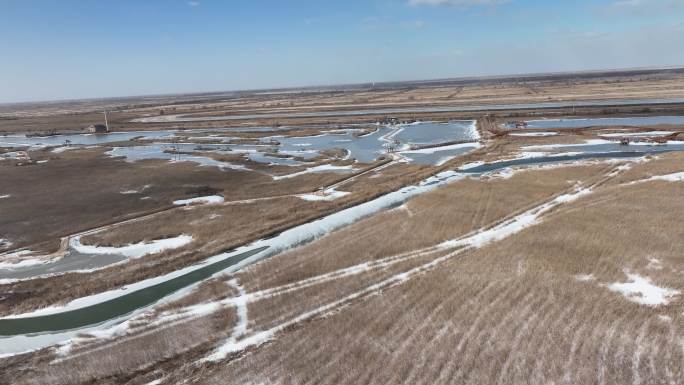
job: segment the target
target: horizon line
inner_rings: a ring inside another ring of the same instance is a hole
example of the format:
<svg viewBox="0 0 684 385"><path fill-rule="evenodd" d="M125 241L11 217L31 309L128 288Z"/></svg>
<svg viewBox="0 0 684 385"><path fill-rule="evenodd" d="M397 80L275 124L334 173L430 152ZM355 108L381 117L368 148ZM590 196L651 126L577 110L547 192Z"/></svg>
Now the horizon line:
<svg viewBox="0 0 684 385"><path fill-rule="evenodd" d="M684 70L684 65L675 65L673 66L657 66L610 68L563 71L513 73L494 75L471 75L442 78L420 79L394 80L375 82L371 81L365 82L305 85L284 87L221 90L190 92L181 92L111 96L76 98L29 100L10 102L0 102L0 106L13 106L25 104L41 104L96 101L114 101L124 99L139 99L169 97L176 96L180 97L207 96L234 93L244 93L290 91L317 91L323 91L327 88L345 88L358 87L372 84L376 86L406 83L424 83L472 80L486 80L505 79L519 77L553 76L578 74L607 73L649 71Z"/></svg>

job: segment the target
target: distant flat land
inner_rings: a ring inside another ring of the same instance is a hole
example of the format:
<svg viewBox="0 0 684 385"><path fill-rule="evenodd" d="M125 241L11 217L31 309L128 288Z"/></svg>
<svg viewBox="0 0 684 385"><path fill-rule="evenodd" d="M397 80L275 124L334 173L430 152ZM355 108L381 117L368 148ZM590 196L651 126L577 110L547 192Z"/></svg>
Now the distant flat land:
<svg viewBox="0 0 684 385"><path fill-rule="evenodd" d="M388 114L371 114L350 118L330 116L302 118L252 118L239 120L202 122L132 123L133 119L166 115L182 115L194 117L314 112L321 111L344 111L366 109L543 103L599 100L603 101L633 99L671 99L684 98L684 69L669 69L663 70L602 71L593 72L453 79L321 87L200 94L120 98L110 99L0 105L0 132L22 132L79 131L91 124L102 123L104 109L108 111L112 130L218 127L228 125L320 124L327 123L372 122L382 118ZM682 113L680 103L664 107L632 106L628 108L585 108L580 110L569 108L558 109L560 113L572 112L577 113L600 114L619 112L650 112L656 110ZM488 113L484 107L482 111L469 111L465 113L403 113L391 114L406 118L469 118ZM499 116L516 115L516 111L496 111ZM536 113L532 107L527 113Z"/></svg>

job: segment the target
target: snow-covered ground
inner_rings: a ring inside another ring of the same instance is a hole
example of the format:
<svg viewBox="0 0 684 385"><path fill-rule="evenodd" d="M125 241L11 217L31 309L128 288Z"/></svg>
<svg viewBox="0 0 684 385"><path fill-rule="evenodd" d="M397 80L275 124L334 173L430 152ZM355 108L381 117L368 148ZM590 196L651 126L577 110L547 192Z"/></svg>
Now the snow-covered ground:
<svg viewBox="0 0 684 385"><path fill-rule="evenodd" d="M301 199L309 201L331 201L348 195L351 193L342 191L338 191L334 189L327 189L323 191L318 193L304 194L296 195Z"/></svg>
<svg viewBox="0 0 684 385"><path fill-rule="evenodd" d="M524 150L549 150L557 148L576 147L581 146L594 145L609 144L613 144L617 143L614 141L603 139L588 139L581 143L563 144L554 144L536 145L526 146L521 149Z"/></svg>
<svg viewBox="0 0 684 385"><path fill-rule="evenodd" d="M615 140L599 139L589 139L582 143L566 144L554 144L536 145L528 146L521 148L524 150L550 150L560 148L568 148L585 146L596 145L614 144L618 144ZM684 141L676 141L672 140L665 143L643 142L633 142L628 145L631 146L654 146L675 145L679 145L684 144Z"/></svg>
<svg viewBox="0 0 684 385"><path fill-rule="evenodd" d="M645 137L662 136L666 136L671 135L675 132L669 131L649 131L648 132L644 132L622 133L615 133L601 134L601 136L608 137Z"/></svg>
<svg viewBox="0 0 684 385"><path fill-rule="evenodd" d="M326 164L307 168L302 171L290 174L279 176L272 176L273 180L280 180L285 179L292 178L310 173L331 172L352 172L357 171L351 165L345 166L337 166Z"/></svg>
<svg viewBox="0 0 684 385"><path fill-rule="evenodd" d="M509 136L526 137L540 137L555 136L560 134L557 132L524 132L522 133L510 133Z"/></svg>
<svg viewBox="0 0 684 385"><path fill-rule="evenodd" d="M684 172L673 173L669 174L652 176L648 178L637 180L625 184L630 185L638 184L651 181L655 181L678 182L684 182Z"/></svg>
<svg viewBox="0 0 684 385"><path fill-rule="evenodd" d="M621 283L617 282L605 286L610 290L621 294L631 301L642 305L653 306L665 305L681 293L677 290L657 286L652 282L650 278L627 272L625 272L628 278L628 282Z"/></svg>
<svg viewBox="0 0 684 385"><path fill-rule="evenodd" d="M672 182L680 182L684 181L684 172L677 172L679 173L674 173L670 174L655 176L646 179L650 181L654 180L658 180Z"/></svg>
<svg viewBox="0 0 684 385"><path fill-rule="evenodd" d="M55 147L51 152L54 153L60 153L78 148L79 147L65 146Z"/></svg>
<svg viewBox="0 0 684 385"><path fill-rule="evenodd" d="M120 191L121 194L126 195L135 194L139 194L143 192L151 187L151 185L145 185L141 188L137 189L125 189Z"/></svg>
<svg viewBox="0 0 684 385"><path fill-rule="evenodd" d="M149 242L142 242L119 247L111 247L87 245L81 244L79 236L71 238L69 244L70 248L81 253L88 254L106 254L121 255L135 259L146 255L158 253L167 250L178 248L186 245L193 241L193 237L189 235L180 235L176 237L156 240Z"/></svg>
<svg viewBox="0 0 684 385"><path fill-rule="evenodd" d="M179 206L185 206L195 204L219 204L224 202L224 197L217 195L213 195L211 196L205 196L174 201L173 204Z"/></svg>
<svg viewBox="0 0 684 385"><path fill-rule="evenodd" d="M447 248L460 247L458 246L482 247L490 243L503 239L521 231L540 222L541 215L545 213L559 205L571 202L591 193L591 188L583 188L571 193L561 195L546 203L525 212L505 222L486 230L478 232L468 237L462 239L446 241L441 246Z"/></svg>
<svg viewBox="0 0 684 385"><path fill-rule="evenodd" d="M471 148L476 149L481 147L481 144L478 142L474 142L470 143L463 143L444 146L427 148L414 150L406 150L399 152L402 154L432 154L440 152L458 149Z"/></svg>
<svg viewBox="0 0 684 385"><path fill-rule="evenodd" d="M580 282L587 282L595 280L595 277L592 275L594 274L579 274L575 276L575 279Z"/></svg>
<svg viewBox="0 0 684 385"><path fill-rule="evenodd" d="M0 261L0 269L15 269L38 265L46 263L50 261L50 260L36 256L28 257L27 256L34 253L33 251L29 250L21 250L15 252L9 253L2 256L3 260L4 261Z"/></svg>

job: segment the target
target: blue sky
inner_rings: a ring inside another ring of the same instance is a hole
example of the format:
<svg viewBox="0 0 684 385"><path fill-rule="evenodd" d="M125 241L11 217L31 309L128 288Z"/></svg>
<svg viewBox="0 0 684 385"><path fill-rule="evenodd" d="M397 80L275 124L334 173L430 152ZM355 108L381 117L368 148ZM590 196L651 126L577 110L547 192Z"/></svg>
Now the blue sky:
<svg viewBox="0 0 684 385"><path fill-rule="evenodd" d="M214 91L312 85L590 69L684 65L684 0L537 1L533 0L314 0L0 0L0 102Z"/></svg>

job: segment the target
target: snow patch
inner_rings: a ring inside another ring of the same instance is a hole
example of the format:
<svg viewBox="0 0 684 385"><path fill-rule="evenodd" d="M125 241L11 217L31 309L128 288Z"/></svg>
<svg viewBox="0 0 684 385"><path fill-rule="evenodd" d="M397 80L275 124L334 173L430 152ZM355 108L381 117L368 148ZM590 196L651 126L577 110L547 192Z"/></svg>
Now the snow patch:
<svg viewBox="0 0 684 385"><path fill-rule="evenodd" d="M350 194L349 192L339 191L332 189L328 189L321 192L309 194L301 194L296 196L299 198L308 201L331 201L346 196Z"/></svg>
<svg viewBox="0 0 684 385"><path fill-rule="evenodd" d="M15 252L9 253L2 256L5 262L0 262L0 269L15 269L38 265L50 262L52 260L35 256L31 258L22 259L22 257L35 253L31 250L21 250Z"/></svg>
<svg viewBox="0 0 684 385"><path fill-rule="evenodd" d="M14 262L0 262L0 269L12 270L32 266L43 264L49 262L48 260L44 260L35 258L30 258L32 259L27 259L21 260Z"/></svg>
<svg viewBox="0 0 684 385"><path fill-rule="evenodd" d="M597 139L590 139L582 143L566 144L556 144L536 145L523 147L523 150L545 150L563 148L568 148L586 146L594 145L615 144L619 143L615 140ZM633 142L629 143L629 146L654 146L675 145L679 145L684 144L684 141L680 141L672 140L664 143L646 142Z"/></svg>
<svg viewBox="0 0 684 385"><path fill-rule="evenodd" d="M186 206L194 204L219 204L224 202L224 197L217 195L213 195L211 196L206 196L174 201L173 204L179 206Z"/></svg>
<svg viewBox="0 0 684 385"><path fill-rule="evenodd" d="M279 180L292 178L306 174L310 173L331 172L352 172L357 171L351 165L347 166L338 166L330 165L326 164L308 168L302 171L290 174L279 176L272 176L273 180Z"/></svg>
<svg viewBox="0 0 684 385"><path fill-rule="evenodd" d="M595 277L592 275L594 274L579 274L575 276L575 279L580 282L587 282L595 280Z"/></svg>
<svg viewBox="0 0 684 385"><path fill-rule="evenodd" d="M630 185L638 184L651 181L655 181L678 182L684 182L684 172L675 173L663 175L658 175L643 179L633 181L625 184Z"/></svg>
<svg viewBox="0 0 684 385"><path fill-rule="evenodd" d="M0 195L0 199L6 199L11 197L11 195L10 194L6 194L4 195Z"/></svg>
<svg viewBox="0 0 684 385"><path fill-rule="evenodd" d="M662 270L663 268L662 261L656 258L649 258L649 262L646 268L650 270Z"/></svg>
<svg viewBox="0 0 684 385"><path fill-rule="evenodd" d="M189 235L181 235L176 237L157 240L149 242L142 242L120 247L112 247L85 245L81 244L80 240L80 236L73 237L69 243L70 248L84 254L105 254L122 255L131 258L139 258L151 254L155 254L166 250L178 248L189 244L194 238Z"/></svg>
<svg viewBox="0 0 684 385"><path fill-rule="evenodd" d="M510 133L509 136L526 137L542 137L555 136L560 134L557 132L527 132L525 133Z"/></svg>
<svg viewBox="0 0 684 385"><path fill-rule="evenodd" d="M666 305L672 299L680 294L680 291L674 289L664 288L657 286L647 277L643 277L637 274L626 272L629 281L624 283L613 283L605 286L610 290L621 294L631 301L640 304L650 306Z"/></svg>
<svg viewBox="0 0 684 385"><path fill-rule="evenodd" d="M463 165L458 169L460 170L466 170L478 167L483 165L486 163L483 161L475 161L477 162L473 162L467 163Z"/></svg>
<svg viewBox="0 0 684 385"><path fill-rule="evenodd" d="M615 133L601 134L601 136L608 137L641 137L662 136L666 136L671 135L675 132L669 131L651 131L649 132L644 132L622 133Z"/></svg>
<svg viewBox="0 0 684 385"><path fill-rule="evenodd" d="M447 151L456 149L469 148L477 149L483 146L478 142L471 142L469 143L463 143L437 147L423 148L425 149L409 150L401 151L400 154L433 154L437 152Z"/></svg>
<svg viewBox="0 0 684 385"><path fill-rule="evenodd" d="M55 153L62 153L66 151L73 150L79 147L65 146L61 146L56 148L55 148L50 152Z"/></svg>
<svg viewBox="0 0 684 385"><path fill-rule="evenodd" d="M684 172L679 172L677 173L668 174L664 175L654 176L646 180L659 180L673 182L680 182L684 181Z"/></svg>
<svg viewBox="0 0 684 385"><path fill-rule="evenodd" d="M539 145L527 146L523 147L523 150L543 150L559 148L572 147L592 145L611 144L617 143L614 141L602 139L590 139L582 143L566 144L553 144Z"/></svg>
<svg viewBox="0 0 684 385"><path fill-rule="evenodd" d="M480 248L488 244L508 237L538 223L542 214L546 213L558 205L571 202L591 193L591 188L584 188L568 194L563 194L544 204L529 210L511 219L489 229L477 232L467 237L460 239L447 241L442 243L442 247L447 248L466 246Z"/></svg>
<svg viewBox="0 0 684 385"><path fill-rule="evenodd" d="M150 185L146 185L141 188L142 189L135 190L137 189L132 189L124 190L120 191L120 194L128 195L131 194L140 194L152 186Z"/></svg>

